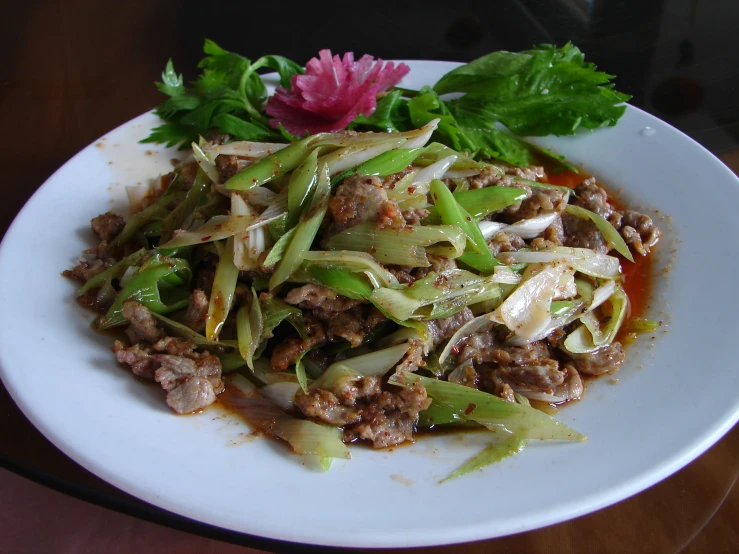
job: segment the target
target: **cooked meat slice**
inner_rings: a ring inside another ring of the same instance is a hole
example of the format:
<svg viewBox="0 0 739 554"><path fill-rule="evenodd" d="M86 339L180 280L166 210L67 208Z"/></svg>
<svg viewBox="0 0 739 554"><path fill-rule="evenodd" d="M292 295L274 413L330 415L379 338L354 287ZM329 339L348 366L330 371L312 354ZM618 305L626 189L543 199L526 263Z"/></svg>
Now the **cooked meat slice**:
<svg viewBox="0 0 739 554"><path fill-rule="evenodd" d="M327 339L325 330L322 323L311 317L306 317L305 322L308 339L304 341L296 337L291 337L282 342L275 347L272 353L271 360L271 365L274 370L283 371L295 363L303 352L325 343Z"/></svg>
<svg viewBox="0 0 739 554"><path fill-rule="evenodd" d="M489 376L493 386L490 388L490 392L509 402L514 403L516 402L514 392L510 385L497 375L493 373L493 374Z"/></svg>
<svg viewBox="0 0 739 554"><path fill-rule="evenodd" d="M166 353L175 356L180 356L191 355L197 347L196 344L188 340L176 337L165 336L165 337L157 341L153 346L153 350L159 353Z"/></svg>
<svg viewBox="0 0 739 554"><path fill-rule="evenodd" d="M470 309L466 307L464 309L448 317L444 318L429 320L427 325L432 341L432 349L445 340L449 339L463 325L475 317Z"/></svg>
<svg viewBox="0 0 739 554"><path fill-rule="evenodd" d="M459 361L473 360L476 365L490 362L505 365L530 365L551 357L551 351L546 341L538 341L521 346L508 345L498 338L490 328L473 334L460 343Z"/></svg>
<svg viewBox="0 0 739 554"><path fill-rule="evenodd" d="M562 218L565 239L564 245L570 247L589 248L597 252L605 254L609 250L603 237L595 225L591 220L582 218L568 214L564 214Z"/></svg>
<svg viewBox="0 0 739 554"><path fill-rule="evenodd" d="M530 219L539 215L552 212L563 213L567 205L567 201L565 193L558 189L534 189L529 196L520 202L520 206L514 205L507 208L503 213L503 219L510 224L524 219Z"/></svg>
<svg viewBox="0 0 739 554"><path fill-rule="evenodd" d="M167 392L166 402L176 413L180 414L191 413L202 409L213 403L216 399L216 395L213 386L209 380L201 377L193 377Z"/></svg>
<svg viewBox="0 0 739 554"><path fill-rule="evenodd" d="M201 332L205 329L206 317L208 312L209 302L208 298L202 289L194 289L190 297L188 307L183 317L182 323L197 332Z"/></svg>
<svg viewBox="0 0 739 554"><path fill-rule="evenodd" d="M363 409L361 422L347 427L344 432L344 441L349 442L358 439L372 441L373 448L382 448L399 444L412 440L412 435L420 411L427 409L431 402L424 388L417 384L409 388L405 388L393 393L384 391L372 402Z"/></svg>
<svg viewBox="0 0 739 554"><path fill-rule="evenodd" d="M574 362L578 370L584 374L593 375L598 375L615 372L619 369L625 358L623 347L620 342L613 342L612 344L603 347L593 353L581 354L574 354L567 352L567 354Z"/></svg>
<svg viewBox="0 0 739 554"><path fill-rule="evenodd" d="M153 358L148 348L141 348L139 344L135 344L129 347L125 346L121 341L116 340L112 348L117 361L129 365L133 373L139 377L150 380L154 380L154 375L160 364Z"/></svg>
<svg viewBox="0 0 739 554"><path fill-rule="evenodd" d="M514 252L526 246L524 239L517 235L511 233L499 232L494 235L487 243L491 253L495 256L502 252Z"/></svg>
<svg viewBox="0 0 739 554"><path fill-rule="evenodd" d="M92 219L91 224L92 229L99 238L104 241L111 241L122 231L125 226L125 220L120 216L112 212L107 212Z"/></svg>
<svg viewBox="0 0 739 554"><path fill-rule="evenodd" d="M500 373L506 380L540 391L552 391L563 383L565 378L565 373L559 370L559 363L553 359L541 359L534 362L521 365L500 365L498 369Z"/></svg>
<svg viewBox="0 0 739 554"><path fill-rule="evenodd" d="M475 189L483 188L496 185L504 178L494 166L486 166L479 175L470 178L470 188Z"/></svg>
<svg viewBox="0 0 739 554"><path fill-rule="evenodd" d="M361 419L361 415L360 410L352 405L343 405L336 396L332 392L322 389L318 389L306 395L300 390L297 393L294 400L295 405L302 413L308 417L320 420L335 426L342 426L353 423L358 423Z"/></svg>
<svg viewBox="0 0 739 554"><path fill-rule="evenodd" d="M419 225L424 218L429 214L428 210L421 208L415 208L402 211L402 215L405 221L406 225L411 226Z"/></svg>
<svg viewBox="0 0 739 554"><path fill-rule="evenodd" d="M127 301L123 303L122 315L130 324L125 332L133 344L138 343L154 343L164 336L163 332L157 325L156 321L149 310L143 305L134 301Z"/></svg>
<svg viewBox="0 0 739 554"><path fill-rule="evenodd" d="M415 372L419 367L423 367L425 363L423 359L426 353L426 348L422 340L416 339L411 339L409 342L410 345L409 349L395 368L395 373L403 371Z"/></svg>
<svg viewBox="0 0 739 554"><path fill-rule="evenodd" d="M385 268L397 278L398 282L402 284L406 284L414 282L417 279L411 275L409 271L405 271L412 269L407 267L404 268L399 266L389 265Z"/></svg>
<svg viewBox="0 0 739 554"><path fill-rule="evenodd" d="M621 225L620 232L627 244L635 251L641 255L647 255L652 247L657 244L661 236L661 232L649 216L633 211L625 211L621 220Z"/></svg>
<svg viewBox="0 0 739 554"><path fill-rule="evenodd" d="M466 364L463 364L454 369L448 376L448 381L454 383L473 388L478 388L479 376L471 362Z"/></svg>
<svg viewBox="0 0 739 554"><path fill-rule="evenodd" d="M596 184L595 178L590 177L575 187L575 198L573 204L589 210L606 218L614 211L608 202L608 197L607 192Z"/></svg>
<svg viewBox="0 0 739 554"><path fill-rule="evenodd" d="M566 401L577 400L581 398L584 391L584 387L582 379L578 371L571 365L566 365L561 369L565 374L565 378L562 384L555 388L553 395L560 398L562 402Z"/></svg>
<svg viewBox="0 0 739 554"><path fill-rule="evenodd" d="M319 309L325 312L342 312L362 303L360 300L353 300L340 295L325 287L312 284L308 284L292 290L285 296L285 301L290 304L297 305L302 309Z"/></svg>
<svg viewBox="0 0 739 554"><path fill-rule="evenodd" d="M98 258L90 260L82 260L71 270L66 270L63 272L63 276L85 283L93 277L101 273L110 267L110 264L103 260Z"/></svg>
<svg viewBox="0 0 739 554"><path fill-rule="evenodd" d="M234 155L229 155L221 154L216 157L215 162L216 169L218 173L220 182L223 183L244 169L248 164L250 160Z"/></svg>
<svg viewBox="0 0 739 554"><path fill-rule="evenodd" d="M389 198L381 180L374 176L356 176L346 178L329 201L329 212L334 222L330 227L330 234L335 234L365 221L378 221L382 227L401 228L405 225L405 221L397 203Z"/></svg>

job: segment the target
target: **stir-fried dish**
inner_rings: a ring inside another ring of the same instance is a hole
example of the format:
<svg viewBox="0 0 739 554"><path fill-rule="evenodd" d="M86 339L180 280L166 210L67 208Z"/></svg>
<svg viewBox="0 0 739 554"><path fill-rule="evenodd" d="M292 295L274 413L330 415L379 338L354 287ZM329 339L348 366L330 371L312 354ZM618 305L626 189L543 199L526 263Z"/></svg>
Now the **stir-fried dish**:
<svg viewBox="0 0 739 554"><path fill-rule="evenodd" d="M378 449L412 441L418 429L464 426L493 430L492 444L456 472L453 477L514 454L530 439L583 440L583 436L531 405L560 404L583 397L583 377L616 372L626 357L617 335L629 316L629 299L624 291L622 265L649 255L661 234L648 215L617 208L595 178L582 176L572 188L553 184L546 171L562 170L563 161L531 146L530 154L545 164L520 166L480 150L474 153L448 145L449 120L442 114L413 129L379 132L342 129L311 133L293 121L294 140L241 140L215 125L198 139L171 173L161 177L127 219L110 211L91 220L100 244L66 275L83 283L77 299L100 313L98 327L126 331L111 347L116 359L136 376L160 384L169 407L178 414L196 413L222 397L243 411L253 426L288 443L296 453L329 459L350 457L346 444L360 441ZM372 116L362 112L351 116L347 123Z"/></svg>

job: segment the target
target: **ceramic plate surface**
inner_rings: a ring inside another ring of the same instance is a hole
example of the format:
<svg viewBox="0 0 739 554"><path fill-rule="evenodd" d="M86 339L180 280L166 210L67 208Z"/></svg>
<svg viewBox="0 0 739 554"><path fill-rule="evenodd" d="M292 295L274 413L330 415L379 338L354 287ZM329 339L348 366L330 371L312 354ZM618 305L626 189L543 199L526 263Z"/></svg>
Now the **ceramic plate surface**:
<svg viewBox="0 0 739 554"><path fill-rule="evenodd" d="M536 140L563 154L621 195L631 206L653 215L666 234L658 249L660 271L649 315L666 323L654 338L645 337L628 351L628 360L617 375L591 383L583 400L560 411L558 418L588 436L587 443L532 443L524 452L498 465L443 485L437 483L484 444L482 434L421 440L413 445L384 452L352 447L352 460L336 462L325 475L305 467L279 443L249 437L245 424L215 408L197 416L177 417L167 408L162 391L142 383L117 366L110 351L111 338L90 330L92 316L74 302L76 286L60 274L75 264L80 252L94 244L89 219L112 208L127 213L125 188L169 171L176 152L137 143L158 120L147 113L117 128L70 160L37 191L14 221L0 247L0 359L2 379L18 405L37 428L65 453L96 475L134 496L172 512L223 528L276 539L328 545L373 547L433 545L489 538L539 528L597 510L643 490L689 463L725 434L739 418L739 372L737 368L739 247L734 237L739 236L739 181L717 158L676 129L631 106L616 127L568 138ZM432 83L456 64L412 61L404 86L415 88Z"/></svg>

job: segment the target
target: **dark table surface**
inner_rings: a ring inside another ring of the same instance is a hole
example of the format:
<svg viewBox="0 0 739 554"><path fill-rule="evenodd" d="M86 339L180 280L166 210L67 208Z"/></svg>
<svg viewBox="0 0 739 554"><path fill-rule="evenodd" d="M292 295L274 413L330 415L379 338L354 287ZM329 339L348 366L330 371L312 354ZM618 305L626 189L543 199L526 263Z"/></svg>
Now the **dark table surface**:
<svg viewBox="0 0 739 554"><path fill-rule="evenodd" d="M520 50L542 42L561 44L570 39L604 70L617 75L617 87L633 96L632 103L671 123L697 140L739 173L739 32L739 2L684 0L520 0L398 2L346 3L327 1L319 3L249 2L131 1L114 5L90 1L48 1L5 5L0 23L3 58L0 82L0 149L4 163L4 196L0 208L0 226L3 232L30 195L67 159L106 132L162 101L153 85L170 56L187 79L194 77L204 37L249 57L278 52L303 64L321 48L399 59L436 59L466 61L496 49ZM80 552L147 551L210 552L305 551L309 548L227 532L170 514L113 488L62 454L28 422L4 389L0 387L0 466L0 490L5 492L0 513L0 550L10 552ZM572 521L528 533L461 546L424 549L437 552L739 552L739 488L735 484L739 470L739 431L736 427L705 454L668 479L619 504Z"/></svg>

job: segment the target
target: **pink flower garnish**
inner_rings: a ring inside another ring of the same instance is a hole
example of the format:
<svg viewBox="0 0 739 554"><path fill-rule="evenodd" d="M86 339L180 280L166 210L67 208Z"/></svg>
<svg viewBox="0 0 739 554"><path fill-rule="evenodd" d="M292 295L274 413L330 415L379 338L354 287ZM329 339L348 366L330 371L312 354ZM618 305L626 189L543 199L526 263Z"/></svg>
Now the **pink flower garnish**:
<svg viewBox="0 0 739 554"><path fill-rule="evenodd" d="M306 74L291 77L291 90L277 88L275 94L268 100L266 111L272 118L269 123L276 129L281 123L290 134L301 136L306 133L333 132L343 129L360 114L368 117L376 110L376 97L399 82L411 69L401 62L397 67L391 62L383 63L381 59L375 60L371 55L365 55L355 62L353 52L345 53L342 61L338 55L332 56L329 49L319 51L319 59L313 58L306 65Z"/></svg>

